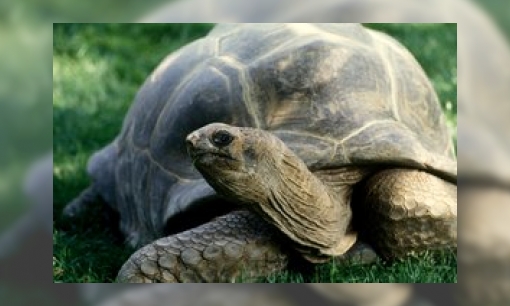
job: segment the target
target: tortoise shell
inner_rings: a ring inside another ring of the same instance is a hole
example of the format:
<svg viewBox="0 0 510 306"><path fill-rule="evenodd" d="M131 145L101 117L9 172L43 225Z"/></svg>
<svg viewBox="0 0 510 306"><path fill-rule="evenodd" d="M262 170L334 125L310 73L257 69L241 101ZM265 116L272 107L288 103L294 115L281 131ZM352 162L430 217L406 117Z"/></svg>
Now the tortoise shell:
<svg viewBox="0 0 510 306"><path fill-rule="evenodd" d="M271 131L302 159L312 171L356 165L395 165L426 170L454 182L457 173L452 141L436 94L424 71L410 53L394 39L356 24L230 24L216 26L208 35L170 54L145 81L126 117L120 134L112 143L90 159L88 170L106 201L120 213L121 228L133 246L144 244L162 236L179 219L188 229L199 219L222 213L221 209L202 204L218 197L193 166L186 150L185 139L187 134L214 121L232 125L254 127ZM182 214L187 211L194 213L183 219Z"/></svg>

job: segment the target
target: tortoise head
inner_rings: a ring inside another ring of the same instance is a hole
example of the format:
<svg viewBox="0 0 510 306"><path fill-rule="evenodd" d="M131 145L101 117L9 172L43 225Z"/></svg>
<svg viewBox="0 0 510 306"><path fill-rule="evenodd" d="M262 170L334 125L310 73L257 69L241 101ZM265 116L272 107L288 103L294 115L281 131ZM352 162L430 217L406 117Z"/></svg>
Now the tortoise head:
<svg viewBox="0 0 510 306"><path fill-rule="evenodd" d="M221 169L227 169L238 170L242 165L242 157L240 154L240 147L241 145L239 128L234 127L224 124L218 123L214 123L205 126L189 134L186 138L186 143L189 154L194 164L200 168L209 167Z"/></svg>
<svg viewBox="0 0 510 306"><path fill-rule="evenodd" d="M270 149L260 139L259 130L248 128L236 127L221 123L211 123L189 134L186 139L187 148L194 165L212 187L221 195L234 197L237 202L254 202L259 200L264 187L261 176L257 173L260 161L264 160L265 152Z"/></svg>

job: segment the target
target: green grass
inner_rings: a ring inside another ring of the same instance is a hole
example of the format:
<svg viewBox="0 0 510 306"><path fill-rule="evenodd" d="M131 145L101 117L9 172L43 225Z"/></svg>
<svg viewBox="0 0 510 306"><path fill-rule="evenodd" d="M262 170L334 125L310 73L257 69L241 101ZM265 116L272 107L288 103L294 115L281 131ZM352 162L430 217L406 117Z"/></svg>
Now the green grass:
<svg viewBox="0 0 510 306"><path fill-rule="evenodd" d="M54 28L53 78L54 194L54 249L53 270L55 282L112 282L121 265L133 251L123 245L111 221L104 217L100 207L96 207L75 223L69 224L61 219L61 209L90 183L84 171L88 157L113 139L118 132L125 114L136 92L146 77L168 53L186 43L206 34L212 25L126 25L56 24ZM426 254L391 264L380 262L370 265L347 265L331 264L321 265L305 274L292 270L261 281L268 282L457 282L456 255L452 253L442 254ZM456 25L388 25L378 24L369 26L390 33L410 49L429 75L438 93L452 130L456 131Z"/></svg>
<svg viewBox="0 0 510 306"><path fill-rule="evenodd" d="M457 278L456 267L456 255L449 251L433 253L431 252L389 263L379 260L375 263L369 265L365 265L354 263L330 263L320 265L305 273L293 270L268 277L260 280L260 282L277 283L339 283L343 282L358 283L369 283L373 282L386 283L451 283L456 282Z"/></svg>

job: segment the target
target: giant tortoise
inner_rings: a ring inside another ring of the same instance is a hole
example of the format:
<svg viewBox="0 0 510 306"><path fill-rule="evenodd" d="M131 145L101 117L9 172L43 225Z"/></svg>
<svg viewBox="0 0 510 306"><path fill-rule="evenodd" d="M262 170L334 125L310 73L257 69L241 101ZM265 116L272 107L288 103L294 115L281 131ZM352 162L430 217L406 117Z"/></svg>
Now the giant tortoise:
<svg viewBox="0 0 510 306"><path fill-rule="evenodd" d="M392 259L423 251L456 247L456 162L452 142L435 91L418 63L406 49L391 37L355 24L227 24L217 26L206 36L169 55L149 77L139 91L117 138L90 158L87 169L93 183L64 209L67 216L76 216L89 204L102 200L119 213L121 230L130 246L141 247L122 267L117 280L128 282L216 282L232 281L243 274L250 277L264 276L284 268L293 257L316 263L372 249L383 258Z"/></svg>

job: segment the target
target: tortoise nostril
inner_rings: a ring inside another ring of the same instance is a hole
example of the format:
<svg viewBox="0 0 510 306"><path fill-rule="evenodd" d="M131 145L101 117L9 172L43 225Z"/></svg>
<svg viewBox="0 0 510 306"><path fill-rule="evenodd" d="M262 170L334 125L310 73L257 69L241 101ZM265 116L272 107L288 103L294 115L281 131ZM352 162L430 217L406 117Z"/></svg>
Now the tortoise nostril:
<svg viewBox="0 0 510 306"><path fill-rule="evenodd" d="M198 134L195 132L194 132L190 134L186 137L186 144L188 147L192 147L196 146L197 142L199 138Z"/></svg>

